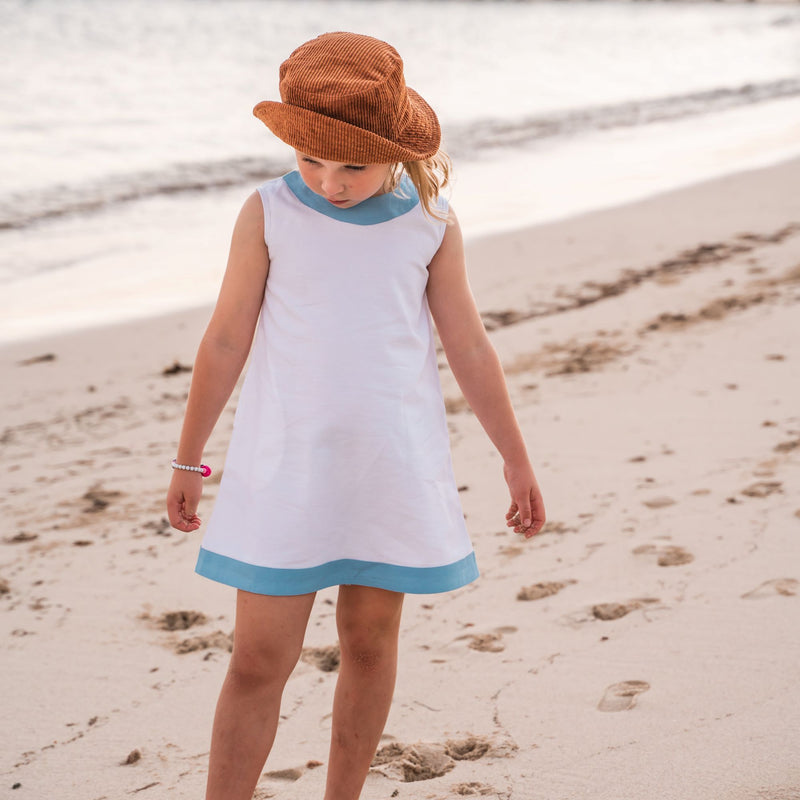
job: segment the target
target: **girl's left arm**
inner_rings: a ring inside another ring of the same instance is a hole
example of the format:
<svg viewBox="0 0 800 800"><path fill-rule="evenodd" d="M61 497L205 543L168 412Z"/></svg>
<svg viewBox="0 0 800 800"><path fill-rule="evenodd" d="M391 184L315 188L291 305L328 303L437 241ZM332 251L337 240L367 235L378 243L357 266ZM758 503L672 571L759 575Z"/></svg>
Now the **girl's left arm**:
<svg viewBox="0 0 800 800"><path fill-rule="evenodd" d="M427 291L429 307L449 364L465 398L503 459L505 479L510 492L511 502L506 517L508 526L530 538L541 529L545 521L544 504L511 403L500 361L484 327L467 278L462 234L455 215L451 213L451 223L447 227L440 247L430 264Z"/></svg>

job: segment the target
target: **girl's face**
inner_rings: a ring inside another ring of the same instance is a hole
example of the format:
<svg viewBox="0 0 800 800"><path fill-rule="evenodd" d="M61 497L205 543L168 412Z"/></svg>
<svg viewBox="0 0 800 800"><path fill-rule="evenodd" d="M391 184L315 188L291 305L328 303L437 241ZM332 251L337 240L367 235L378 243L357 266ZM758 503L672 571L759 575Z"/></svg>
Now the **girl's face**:
<svg viewBox="0 0 800 800"><path fill-rule="evenodd" d="M350 164L319 159L304 154L299 151L295 151L300 174L304 182L312 191L328 200L332 205L342 208L350 208L373 196L385 193L388 189L392 164Z"/></svg>

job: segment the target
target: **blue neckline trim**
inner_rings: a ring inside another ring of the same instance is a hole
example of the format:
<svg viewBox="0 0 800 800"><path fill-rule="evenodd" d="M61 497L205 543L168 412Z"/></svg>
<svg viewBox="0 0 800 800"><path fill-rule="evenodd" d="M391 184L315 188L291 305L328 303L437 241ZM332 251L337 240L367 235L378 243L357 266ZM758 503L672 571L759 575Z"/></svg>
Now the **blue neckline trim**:
<svg viewBox="0 0 800 800"><path fill-rule="evenodd" d="M281 596L311 593L330 586L351 584L376 587L399 592L419 594L439 593L459 588L475 580L479 575L474 552L453 563L435 567L409 567L377 562L348 559L335 560L314 567L290 569L273 568L249 564L205 549L201 547L196 567L197 573L212 580L253 593Z"/></svg>
<svg viewBox="0 0 800 800"><path fill-rule="evenodd" d="M352 208L338 208L308 188L300 175L299 171L295 170L283 176L283 180L301 203L314 210L336 220L359 225L372 225L385 222L408 213L420 202L415 187L407 175L403 175L396 191L368 198Z"/></svg>

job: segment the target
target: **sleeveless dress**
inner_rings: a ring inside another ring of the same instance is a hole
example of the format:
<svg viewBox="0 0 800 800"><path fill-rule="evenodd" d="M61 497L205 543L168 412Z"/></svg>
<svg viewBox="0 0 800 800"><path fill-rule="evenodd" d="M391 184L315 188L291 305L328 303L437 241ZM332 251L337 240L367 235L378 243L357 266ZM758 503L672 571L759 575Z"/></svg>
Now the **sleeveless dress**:
<svg viewBox="0 0 800 800"><path fill-rule="evenodd" d="M251 592L270 595L297 595L340 584L366 585L399 592L432 593L453 590L476 579L478 572L454 480L431 321L426 298L427 268L442 241L445 225L424 215L412 182L405 177L396 192L373 197L349 209L337 208L307 188L297 171L259 186L271 265L248 371L242 388L219 492L200 550L196 571L203 576Z"/></svg>

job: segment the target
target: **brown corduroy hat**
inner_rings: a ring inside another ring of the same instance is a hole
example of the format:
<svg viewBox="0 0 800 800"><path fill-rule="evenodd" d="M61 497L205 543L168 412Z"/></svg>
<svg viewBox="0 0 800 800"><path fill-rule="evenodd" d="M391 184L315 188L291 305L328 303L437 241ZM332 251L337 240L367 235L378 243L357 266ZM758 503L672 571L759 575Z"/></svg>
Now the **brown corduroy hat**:
<svg viewBox="0 0 800 800"><path fill-rule="evenodd" d="M402 59L392 46L375 38L352 33L339 32L324 34L298 47L280 67L280 93L282 102L264 101L255 106L253 113L266 124L275 135L294 148L315 158L360 164L417 161L433 156L439 149L441 133L436 114L421 96L405 85Z"/></svg>

